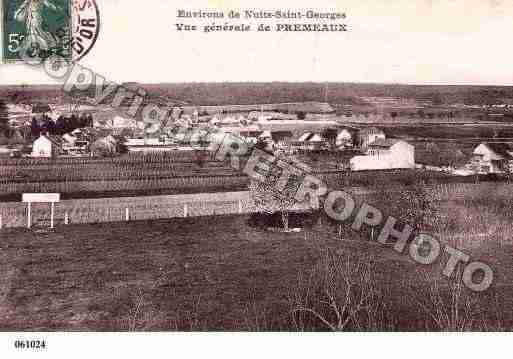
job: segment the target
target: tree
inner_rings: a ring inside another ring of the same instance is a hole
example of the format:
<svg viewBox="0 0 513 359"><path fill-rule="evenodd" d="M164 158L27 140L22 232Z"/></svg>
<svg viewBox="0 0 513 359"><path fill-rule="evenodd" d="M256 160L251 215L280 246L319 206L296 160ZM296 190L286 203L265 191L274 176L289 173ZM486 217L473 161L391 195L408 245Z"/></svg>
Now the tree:
<svg viewBox="0 0 513 359"><path fill-rule="evenodd" d="M111 157L115 155L116 155L116 145L105 138L101 138L92 143L91 147L90 145L90 150L93 155L97 157Z"/></svg>
<svg viewBox="0 0 513 359"><path fill-rule="evenodd" d="M127 138L125 137L119 136L121 137L117 138L116 148L116 152L119 154L125 154L129 152L127 145L125 143Z"/></svg>
<svg viewBox="0 0 513 359"><path fill-rule="evenodd" d="M329 145L331 150L333 150L335 149L338 133L338 132L336 129L332 128L327 128L322 132L322 136L325 138Z"/></svg>
<svg viewBox="0 0 513 359"><path fill-rule="evenodd" d="M0 146L4 146L8 144L8 139L5 134L5 132L0 132Z"/></svg>
<svg viewBox="0 0 513 359"><path fill-rule="evenodd" d="M250 195L256 207L263 211L265 213L272 214L280 212L284 231L289 232L291 231L289 227L289 212L291 207L296 204L295 195L301 182L301 177L292 175L282 191L278 191L277 180L280 178L282 169L274 165L266 175L264 181L252 180L250 181L249 188Z"/></svg>
<svg viewBox="0 0 513 359"><path fill-rule="evenodd" d="M198 167L203 168L203 167L208 160L208 154L204 151L194 151L194 162Z"/></svg>
<svg viewBox="0 0 513 359"><path fill-rule="evenodd" d="M45 131L46 131L51 134L54 134L55 127L55 123L51 118L46 115L44 115L43 118L44 125Z"/></svg>
<svg viewBox="0 0 513 359"><path fill-rule="evenodd" d="M25 141L23 137L19 131L17 129L13 134L9 140L9 145L15 146L17 145L21 145L25 144Z"/></svg>
<svg viewBox="0 0 513 359"><path fill-rule="evenodd" d="M36 138L39 136L41 129L37 120L35 117L33 117L31 123L31 133L32 137Z"/></svg>
<svg viewBox="0 0 513 359"><path fill-rule="evenodd" d="M438 105L443 105L444 101L442 95L439 93L434 93L432 97L432 101L433 105L440 106Z"/></svg>
<svg viewBox="0 0 513 359"><path fill-rule="evenodd" d="M393 319L387 317L386 294L378 285L379 281L377 274L376 259L356 253L350 255L341 251L328 249L323 252L319 261L309 272L301 275L295 289L291 292L289 299L293 321L299 330L311 330L328 329L334 331L368 330L388 330L393 323Z"/></svg>
<svg viewBox="0 0 513 359"><path fill-rule="evenodd" d="M265 182L251 181L249 185L249 191L255 205L265 213L272 214L279 212L281 216L284 232L290 232L289 223L289 208L294 202L282 196L277 195L273 191Z"/></svg>
<svg viewBox="0 0 513 359"><path fill-rule="evenodd" d="M8 130L9 129L9 125L8 110L6 105L1 99L0 102L0 132L4 132Z"/></svg>
<svg viewBox="0 0 513 359"><path fill-rule="evenodd" d="M65 120L64 116L60 115L55 123L55 133L59 135L63 135L65 132Z"/></svg>

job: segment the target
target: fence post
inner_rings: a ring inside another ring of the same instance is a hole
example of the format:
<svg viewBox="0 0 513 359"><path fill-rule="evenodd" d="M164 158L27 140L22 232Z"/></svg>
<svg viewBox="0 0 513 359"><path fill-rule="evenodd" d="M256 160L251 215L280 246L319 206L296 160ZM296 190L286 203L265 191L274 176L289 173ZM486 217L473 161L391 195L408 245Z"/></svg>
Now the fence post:
<svg viewBox="0 0 513 359"><path fill-rule="evenodd" d="M31 204L30 201L27 205L27 228L31 228Z"/></svg>
<svg viewBox="0 0 513 359"><path fill-rule="evenodd" d="M54 226L54 218L55 206L54 202L51 202L51 213L50 226L53 230Z"/></svg>
<svg viewBox="0 0 513 359"><path fill-rule="evenodd" d="M187 203L184 203L184 218L187 218L188 216L188 207Z"/></svg>
<svg viewBox="0 0 513 359"><path fill-rule="evenodd" d="M130 217L129 208L126 208L125 211L125 221L127 221L127 223L130 219Z"/></svg>

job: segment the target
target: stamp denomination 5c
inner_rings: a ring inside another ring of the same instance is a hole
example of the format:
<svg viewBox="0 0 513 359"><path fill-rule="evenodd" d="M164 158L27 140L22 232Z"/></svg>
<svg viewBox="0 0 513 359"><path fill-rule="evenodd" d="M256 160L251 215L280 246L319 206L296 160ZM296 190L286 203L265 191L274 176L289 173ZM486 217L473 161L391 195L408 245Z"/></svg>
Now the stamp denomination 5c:
<svg viewBox="0 0 513 359"><path fill-rule="evenodd" d="M52 55L57 54L65 58L71 59L71 5L70 0L2 0L3 26L3 44L2 48L3 58L6 62L21 61L23 52L29 56L36 56L40 58L46 58Z"/></svg>

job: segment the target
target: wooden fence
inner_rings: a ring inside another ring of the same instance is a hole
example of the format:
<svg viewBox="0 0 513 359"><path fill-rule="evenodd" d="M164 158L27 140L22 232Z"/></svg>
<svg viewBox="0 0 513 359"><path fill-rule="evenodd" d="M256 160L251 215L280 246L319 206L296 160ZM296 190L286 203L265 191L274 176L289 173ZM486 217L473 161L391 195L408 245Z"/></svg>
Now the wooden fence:
<svg viewBox="0 0 513 359"><path fill-rule="evenodd" d="M251 200L248 192L222 192L220 193L206 193L183 195L172 195L86 199L66 200L59 203L55 206L56 225L86 223L116 222L128 220L146 220L172 218L259 212ZM435 200L441 201L462 199L493 192L506 198L513 198L513 186L506 183L480 183L476 184L468 183L450 183L433 186L427 188ZM0 203L0 222L2 228L19 227L26 227L27 215L26 204L17 202ZM34 204L32 208L33 223L38 224L44 224L49 222L50 204ZM374 191L367 188L353 187L344 190L358 198L371 201ZM299 204L293 210L306 210L308 206ZM401 191L405 188L398 186L396 190ZM146 182L144 189L149 185Z"/></svg>
<svg viewBox="0 0 513 359"><path fill-rule="evenodd" d="M130 197L91 199L65 200L55 205L55 225L98 223L140 220L152 220L172 218L194 217L218 215L255 213L259 211L254 205L247 192L227 192L223 193L164 196ZM0 204L1 228L27 227L27 207L25 203L9 202ZM32 219L33 227L49 227L50 217L50 204L32 204ZM309 208L305 205L297 205L292 210L305 210Z"/></svg>

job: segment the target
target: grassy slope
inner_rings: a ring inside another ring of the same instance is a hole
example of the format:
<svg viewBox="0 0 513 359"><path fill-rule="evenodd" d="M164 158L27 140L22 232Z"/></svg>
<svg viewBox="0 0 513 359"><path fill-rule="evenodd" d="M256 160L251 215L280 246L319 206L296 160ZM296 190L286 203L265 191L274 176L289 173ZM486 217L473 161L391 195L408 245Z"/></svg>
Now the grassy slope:
<svg viewBox="0 0 513 359"><path fill-rule="evenodd" d="M294 287L299 273L309 269L317 262L322 248L336 246L347 252L368 252L379 256L384 271L398 271L397 265L414 266L391 251L368 243L349 242L343 243L325 235L309 231L299 234L272 234L247 226L245 217L220 217L200 220L177 220L148 223L144 222L113 225L78 226L58 230L51 234L40 234L29 232L5 232L1 242L4 292L2 329L68 330L189 329L228 329L237 330L254 329L255 316L246 314L250 309L266 316L265 325L266 329L286 329L289 311L287 296Z"/></svg>
<svg viewBox="0 0 513 359"><path fill-rule="evenodd" d="M353 257L372 257L381 284L386 283L389 289L386 300L395 318L396 329L411 330L426 328L422 313L407 296L406 282L418 288L427 285L417 274L418 268L405 256L399 255L389 248L367 241L338 241L333 233L315 225L300 234L271 233L249 226L247 217L206 217L201 220L187 219L153 222L74 226L48 234L20 231L4 231L0 243L0 324L2 330L214 330L291 330L289 295L295 291L299 275L307 273L318 261L323 250L330 247ZM511 269L507 261L501 263L509 272L500 274L501 290L508 297L512 296L504 291ZM354 240L355 234L350 232L343 235ZM504 250L502 261L510 255Z"/></svg>

